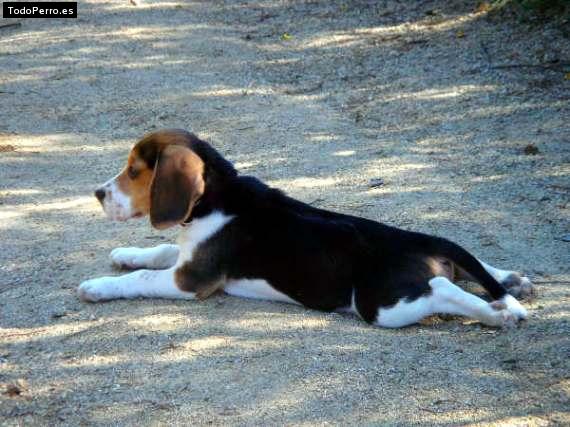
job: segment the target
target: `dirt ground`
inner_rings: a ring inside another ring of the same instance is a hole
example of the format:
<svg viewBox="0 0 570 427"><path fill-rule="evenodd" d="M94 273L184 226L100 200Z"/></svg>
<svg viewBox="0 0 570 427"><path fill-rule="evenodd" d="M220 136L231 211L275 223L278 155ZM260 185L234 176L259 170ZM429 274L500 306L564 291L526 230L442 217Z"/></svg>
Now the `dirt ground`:
<svg viewBox="0 0 570 427"><path fill-rule="evenodd" d="M475 1L147 1L135 6L125 0L80 1L78 20L28 20L0 30L0 421L4 425L395 425L570 425L570 105L570 45L567 19L540 22L475 10ZM88 304L78 301L74 289L85 279L113 273L107 254L117 246L148 246L173 239L176 231L157 233L144 221L112 224L105 219L91 192L120 169L133 142L145 132L162 127L187 127L210 141L245 173L255 175L302 200L321 206L451 238L494 265L530 274L537 286L538 298L526 304L531 318L514 330L496 330L459 318L434 318L422 325L396 330L374 328L349 315L319 313L284 304L244 300L218 294L202 303L148 300Z"/></svg>

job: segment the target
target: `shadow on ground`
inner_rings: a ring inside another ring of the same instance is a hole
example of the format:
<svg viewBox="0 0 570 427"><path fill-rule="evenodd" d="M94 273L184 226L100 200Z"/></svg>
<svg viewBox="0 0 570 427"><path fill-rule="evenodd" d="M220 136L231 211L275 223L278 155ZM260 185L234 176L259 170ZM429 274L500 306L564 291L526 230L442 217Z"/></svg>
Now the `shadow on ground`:
<svg viewBox="0 0 570 427"><path fill-rule="evenodd" d="M3 244L0 256L0 382L5 392L10 384L19 386L20 394L3 393L0 415L7 424L291 424L330 422L344 424L539 424L568 422L569 245L560 238L568 231L568 82L563 79L569 46L556 22L530 27L474 12L471 1L382 2L144 2L139 8L119 0L81 3L78 20L25 20L20 27L0 28L0 234ZM430 319L429 324L396 331L374 329L349 316L311 312L297 307L218 296L199 304L164 301L120 301L92 306L78 302L73 289L86 278L113 273L106 255L115 246L148 246L172 239L176 231L158 234L143 222L109 224L91 195L94 187L119 171L132 143L144 133L160 127L185 127L212 141L243 173L252 174L312 204L449 237L498 265L527 272L539 282L540 299L529 304L532 319L516 331L496 331L459 319Z"/></svg>

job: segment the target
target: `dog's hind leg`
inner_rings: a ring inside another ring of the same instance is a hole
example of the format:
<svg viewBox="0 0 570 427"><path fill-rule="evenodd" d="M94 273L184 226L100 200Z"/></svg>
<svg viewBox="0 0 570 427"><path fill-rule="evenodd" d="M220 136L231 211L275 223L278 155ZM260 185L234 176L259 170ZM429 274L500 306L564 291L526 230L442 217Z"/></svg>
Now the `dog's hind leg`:
<svg viewBox="0 0 570 427"><path fill-rule="evenodd" d="M520 305L511 307L504 302L498 301L488 303L482 299L465 291L444 277L439 276L428 281L432 291L413 300L409 300L405 298L400 299L397 304L389 307L380 307L374 323L382 327L397 328L413 324L428 316L435 314L450 314L464 316L475 319L487 325L496 327L513 326L521 319L526 318L526 311Z"/></svg>
<svg viewBox="0 0 570 427"><path fill-rule="evenodd" d="M533 284L528 277L521 276L519 273L512 271L498 269L478 259L481 264L488 273L506 288L511 295L517 298L524 298L532 296L535 292ZM458 266L457 266L456 271L457 272L456 279L463 280L476 281L474 278Z"/></svg>
<svg viewBox="0 0 570 427"><path fill-rule="evenodd" d="M118 267L128 269L139 269L143 268L150 269L166 269L174 266L179 255L179 249L178 245L172 244L162 244L155 247L147 248L139 248L133 247L117 248L110 252L110 258L113 264Z"/></svg>

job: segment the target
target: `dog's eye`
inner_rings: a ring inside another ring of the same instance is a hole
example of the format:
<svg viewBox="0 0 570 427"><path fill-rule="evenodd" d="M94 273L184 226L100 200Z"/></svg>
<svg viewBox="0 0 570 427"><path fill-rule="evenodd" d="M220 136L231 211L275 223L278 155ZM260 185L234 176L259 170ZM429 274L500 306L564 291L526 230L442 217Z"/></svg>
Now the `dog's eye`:
<svg viewBox="0 0 570 427"><path fill-rule="evenodd" d="M132 166L129 166L127 173L130 179L135 179L138 174L138 170L137 172Z"/></svg>

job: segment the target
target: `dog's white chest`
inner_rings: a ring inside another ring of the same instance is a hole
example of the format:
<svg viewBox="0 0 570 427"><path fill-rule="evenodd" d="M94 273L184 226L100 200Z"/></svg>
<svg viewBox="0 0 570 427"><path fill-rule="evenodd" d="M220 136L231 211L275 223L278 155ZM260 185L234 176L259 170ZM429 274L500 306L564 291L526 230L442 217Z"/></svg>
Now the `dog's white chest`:
<svg viewBox="0 0 570 427"><path fill-rule="evenodd" d="M226 215L220 211L215 211L205 217L193 220L188 226L184 228L179 237L177 242L180 249L180 253L177 264L178 265L192 260L193 253L198 246L213 236L234 218L234 216Z"/></svg>

